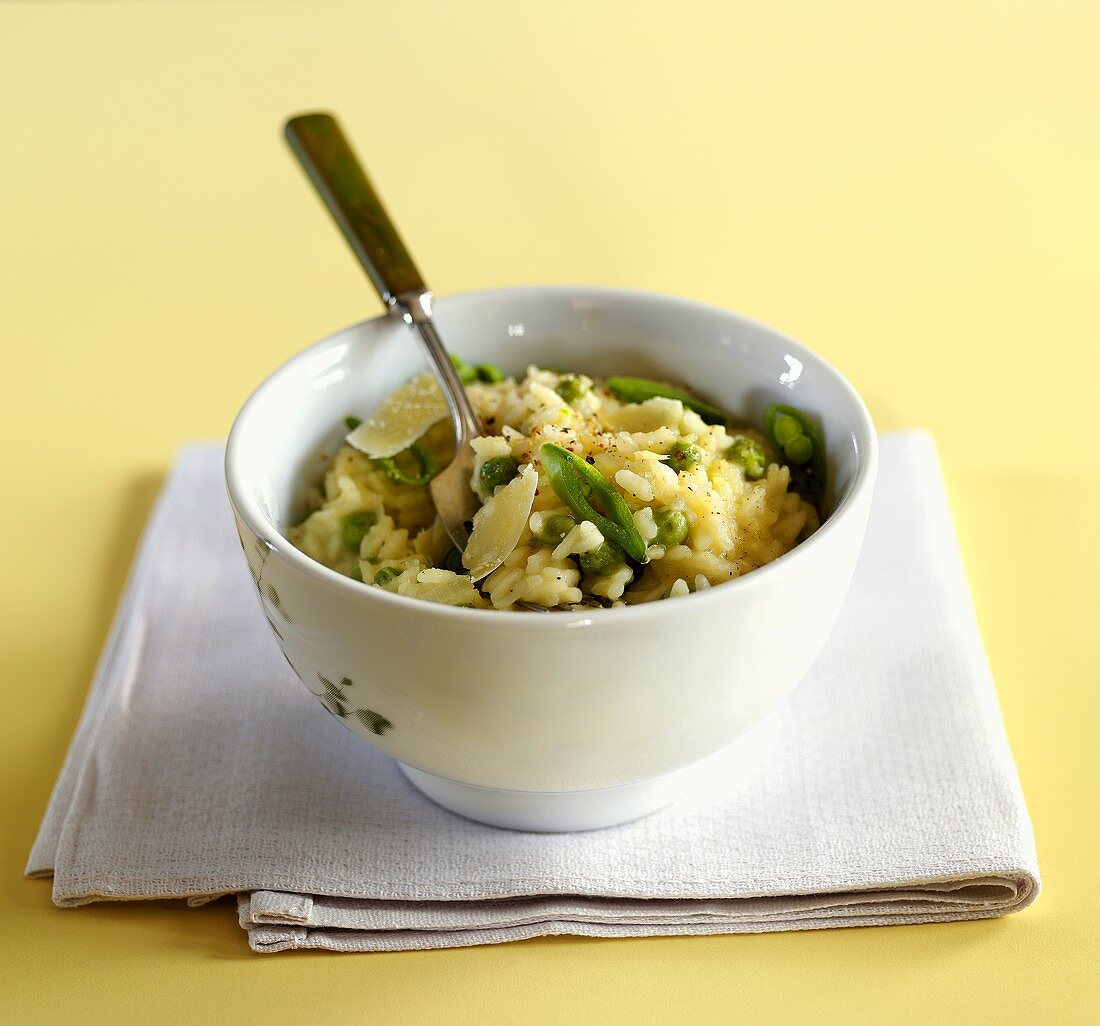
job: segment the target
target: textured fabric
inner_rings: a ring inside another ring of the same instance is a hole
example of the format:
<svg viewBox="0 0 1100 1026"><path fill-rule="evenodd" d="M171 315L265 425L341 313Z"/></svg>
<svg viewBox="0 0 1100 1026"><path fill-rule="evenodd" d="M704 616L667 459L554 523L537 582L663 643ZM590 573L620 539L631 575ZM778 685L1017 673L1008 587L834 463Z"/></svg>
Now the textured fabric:
<svg viewBox="0 0 1100 1026"><path fill-rule="evenodd" d="M81 721L27 867L29 875L53 875L53 899L62 907L109 899L182 897L194 904L237 892L239 918L254 949L396 950L490 943L561 933L611 937L763 931L981 918L1017 911L1035 899L1039 885L1033 838L968 595L933 445L926 435L913 433L883 438L881 472L863 552L840 623L806 680L748 739L754 759L663 811L622 827L579 834L545 835L496 830L455 817L419 796L388 759L340 725L293 677L261 617L224 497L219 445L194 446L182 451L152 516Z"/></svg>

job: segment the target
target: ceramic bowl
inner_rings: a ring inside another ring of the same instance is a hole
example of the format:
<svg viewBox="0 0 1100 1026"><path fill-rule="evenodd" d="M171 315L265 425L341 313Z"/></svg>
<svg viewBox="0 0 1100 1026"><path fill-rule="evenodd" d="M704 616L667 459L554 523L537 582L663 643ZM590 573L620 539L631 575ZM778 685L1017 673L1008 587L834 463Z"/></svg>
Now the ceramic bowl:
<svg viewBox="0 0 1100 1026"><path fill-rule="evenodd" d="M861 545L876 471L877 440L865 405L843 377L816 353L774 329L729 311L670 297L615 289L561 287L502 289L438 299L436 321L449 347L471 363L492 362L517 375L531 363L556 365L598 376L621 372L685 382L711 401L757 425L768 402L786 401L815 415L824 426L830 484L823 527L788 554L740 579L681 598L620 609L543 613L452 608L387 593L331 571L292 547L283 533L303 516L305 491L324 473L323 455L336 451L346 413L367 411L426 365L417 340L403 323L386 316L354 325L306 349L268 377L244 405L229 437L226 461L228 492L264 614L296 674L331 714L398 762L415 785L446 808L494 825L533 830L572 830L612 825L654 810L693 785L718 754L774 709L805 675L837 619Z"/></svg>

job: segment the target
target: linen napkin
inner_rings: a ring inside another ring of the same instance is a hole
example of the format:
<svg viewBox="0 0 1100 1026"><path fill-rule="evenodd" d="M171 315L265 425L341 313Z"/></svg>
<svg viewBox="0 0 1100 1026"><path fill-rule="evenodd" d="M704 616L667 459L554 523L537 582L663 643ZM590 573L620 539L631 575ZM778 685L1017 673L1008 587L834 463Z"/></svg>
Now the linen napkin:
<svg viewBox="0 0 1100 1026"><path fill-rule="evenodd" d="M841 620L808 677L773 715L730 749L727 766L707 788L635 823L587 833L550 835L497 830L453 816L419 795L386 757L331 718L288 670L261 616L224 496L219 444L182 449L151 517L84 711L30 858L27 874L53 877L53 900L62 907L112 899L184 898L194 904L234 892L241 924L257 952L311 947L353 952L460 946L563 933L607 937L744 932L976 919L1019 911L1037 898L1039 881L1033 836L968 594L933 442L923 432L886 436L867 537Z"/></svg>

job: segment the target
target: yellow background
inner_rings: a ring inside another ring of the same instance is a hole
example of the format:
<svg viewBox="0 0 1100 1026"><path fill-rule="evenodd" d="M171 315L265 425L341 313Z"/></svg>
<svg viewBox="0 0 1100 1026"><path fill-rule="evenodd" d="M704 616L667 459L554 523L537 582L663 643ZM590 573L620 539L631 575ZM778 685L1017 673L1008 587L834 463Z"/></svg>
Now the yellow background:
<svg viewBox="0 0 1100 1026"><path fill-rule="evenodd" d="M0 1005L7 1022L552 1022L1081 1023L1097 1019L1096 762L1099 454L1096 390L1100 341L1100 7L1088 2L593 3L6 3L0 6L0 294L2 481L3 828ZM379 308L278 136L283 116L317 106L338 110L437 292L522 283L574 282L643 287L734 307L796 334L830 358L863 392L881 429L926 425L938 438L970 581L1037 834L1045 891L1034 908L1003 921L773 935L628 941L553 939L490 948L369 956L251 955L229 907L105 906L63 912L50 906L49 885L20 877L151 500L179 442L224 435L239 404L262 375L306 343Z"/></svg>

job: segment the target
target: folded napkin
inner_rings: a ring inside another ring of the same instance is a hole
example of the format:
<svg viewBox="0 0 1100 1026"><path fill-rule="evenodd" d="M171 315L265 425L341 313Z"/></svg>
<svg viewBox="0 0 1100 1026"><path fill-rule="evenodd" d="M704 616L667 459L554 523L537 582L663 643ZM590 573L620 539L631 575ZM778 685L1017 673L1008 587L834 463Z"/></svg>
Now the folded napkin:
<svg viewBox="0 0 1100 1026"><path fill-rule="evenodd" d="M841 620L809 676L779 710L731 749L727 768L704 790L636 823L588 833L547 835L498 830L462 820L419 796L385 756L337 723L290 673L264 623L223 494L220 445L193 446L182 450L150 520L84 712L27 867L31 876L53 875L53 900L63 907L110 899L186 898L194 905L233 892L253 949L397 950L491 943L561 933L611 937L765 931L983 918L1018 911L1036 899L1039 883L1033 837L970 603L933 444L923 433L883 438L881 468L867 539Z"/></svg>

